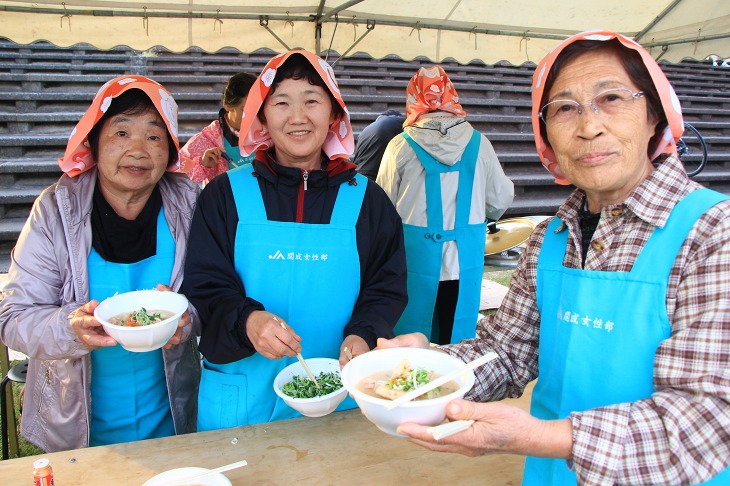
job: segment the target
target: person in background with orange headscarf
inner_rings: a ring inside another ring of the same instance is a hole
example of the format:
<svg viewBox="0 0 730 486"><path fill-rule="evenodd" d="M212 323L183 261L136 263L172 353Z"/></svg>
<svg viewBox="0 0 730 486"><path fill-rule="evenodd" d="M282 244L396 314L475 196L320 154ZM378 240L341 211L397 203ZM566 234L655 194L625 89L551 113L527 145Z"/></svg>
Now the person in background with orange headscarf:
<svg viewBox="0 0 730 486"><path fill-rule="evenodd" d="M396 333L422 332L434 342L445 344L475 337L483 273L486 232L486 219L497 220L512 203L514 192L513 184L505 175L490 142L467 122L457 92L450 79L440 66L420 68L408 83L404 133L394 138L386 148L376 180L388 195L403 219L408 269L408 304L395 329Z"/></svg>
<svg viewBox="0 0 730 486"><path fill-rule="evenodd" d="M0 312L0 336L6 345L29 356L21 432L30 442L48 452L147 439L194 432L200 366L195 337L199 323L192 307L183 315L178 329L163 349L142 353L128 352L107 335L93 314L100 301L114 294L152 288L177 291L180 287L187 238L199 187L178 171L177 104L165 87L143 76L128 75L113 79L100 88L91 105L75 127L59 165L66 174L39 195L13 251Z"/></svg>
<svg viewBox="0 0 730 486"><path fill-rule="evenodd" d="M673 88L649 52L631 39L612 32L594 31L578 34L562 42L538 64L533 78L532 101L533 126L539 157L557 180L577 187L552 219L540 223L532 234L498 312L479 321L478 338L440 348L467 362L494 350L499 358L476 369L477 383L466 398L483 402L518 396L536 378L530 414L505 404L454 400L446 407L449 420L476 420L469 429L436 442L424 426L403 423L397 430L427 448L471 455L506 453L527 455L524 485L689 484L730 485L730 206L728 198L689 179L676 153L676 143L683 131L681 107ZM380 342L379 346L429 346L423 335L411 334Z"/></svg>
<svg viewBox="0 0 730 486"><path fill-rule="evenodd" d="M185 271L184 292L200 313L202 325L200 348L204 358L199 399L198 430L208 430L292 418L300 415L277 397L272 386L277 373L295 360L300 351L305 358L335 358L343 365L349 360L345 347L356 357L374 347L378 338L394 336L392 330L406 303L406 272L401 219L379 186L356 172L356 166L347 160L355 145L349 117L330 66L318 56L303 50L293 50L272 58L249 93L241 125L239 144L243 154L256 153L253 164L226 172L212 180L203 191L193 220ZM349 397L338 409L356 406Z"/></svg>

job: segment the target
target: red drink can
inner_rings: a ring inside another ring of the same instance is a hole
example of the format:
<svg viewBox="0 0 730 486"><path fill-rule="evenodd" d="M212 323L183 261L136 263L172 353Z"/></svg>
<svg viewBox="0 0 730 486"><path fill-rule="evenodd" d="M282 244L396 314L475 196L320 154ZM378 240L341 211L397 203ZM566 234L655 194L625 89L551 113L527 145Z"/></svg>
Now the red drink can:
<svg viewBox="0 0 730 486"><path fill-rule="evenodd" d="M51 465L47 458L37 459L33 464L33 472L34 486L54 486L54 477Z"/></svg>

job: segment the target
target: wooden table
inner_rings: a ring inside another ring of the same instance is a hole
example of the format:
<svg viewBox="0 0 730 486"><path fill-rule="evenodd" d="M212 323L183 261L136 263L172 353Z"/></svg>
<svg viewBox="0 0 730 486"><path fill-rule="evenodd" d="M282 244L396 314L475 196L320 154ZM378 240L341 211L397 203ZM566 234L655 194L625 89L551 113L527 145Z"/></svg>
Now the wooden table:
<svg viewBox="0 0 730 486"><path fill-rule="evenodd" d="M224 473L234 485L393 485L404 486L413 484L504 485L519 486L525 458L511 455L495 455L470 458L459 455L432 452L380 431L355 409L318 418L303 418L136 442L53 453L42 456L50 459L54 472L56 486L87 485L140 485L158 473L178 467L189 466L213 468L243 459L248 460L248 466ZM31 485L33 463L39 456L0 461L0 486ZM520 399L505 401L528 410L531 387Z"/></svg>

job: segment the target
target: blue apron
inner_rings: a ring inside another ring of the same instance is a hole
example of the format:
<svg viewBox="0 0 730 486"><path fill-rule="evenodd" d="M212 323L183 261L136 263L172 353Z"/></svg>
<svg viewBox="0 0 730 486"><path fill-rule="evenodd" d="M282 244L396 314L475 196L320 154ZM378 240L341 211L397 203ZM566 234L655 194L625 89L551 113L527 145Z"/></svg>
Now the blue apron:
<svg viewBox="0 0 730 486"><path fill-rule="evenodd" d="M229 170L242 166L242 165L251 163L255 157L255 152L246 157L241 154L238 146L232 146L225 137L223 137L224 147L225 152L228 156L227 161Z"/></svg>
<svg viewBox="0 0 730 486"><path fill-rule="evenodd" d="M533 392L531 412L537 418L550 420L567 418L572 411L583 411L613 404L642 400L652 395L654 359L658 345L671 336L671 325L666 310L666 296L667 282L678 251L697 219L711 207L727 197L706 189L691 192L677 204L664 228L656 228L629 272L593 271L563 267L563 261L568 239L568 231L555 232L562 222L556 217L548 226L538 260L537 281L537 303L541 316L539 351L539 378ZM576 474L568 469L566 460L527 457L523 485L563 485L576 484ZM729 485L730 477L726 469L719 481Z"/></svg>
<svg viewBox="0 0 730 486"><path fill-rule="evenodd" d="M403 224L408 277L407 281L408 303L394 330L396 335L420 331L430 339L434 316L435 303L439 284L444 242L455 241L458 246L459 273L459 293L455 312L451 343L457 343L465 339L474 338L476 334L476 323L479 310L481 287L484 265L484 247L486 239L486 223L469 224L473 184L480 143L480 134L475 130L459 162L451 166L439 163L405 133L401 134L414 150L426 173L425 188L428 227ZM441 173L459 171L459 179L456 206L455 225L453 230L445 230L443 226L443 208L441 192Z"/></svg>
<svg viewBox="0 0 730 486"><path fill-rule="evenodd" d="M111 347L104 347L91 352L92 377L91 382L91 411L90 446L103 445L170 436L175 435L166 380L164 363L161 349L145 353L130 352L118 345ZM117 293L154 288L158 283L169 284L171 278L175 254L175 243L161 208L157 221L157 244L155 256L130 264L106 262L93 248L88 258L88 274L91 299L101 301Z"/></svg>
<svg viewBox="0 0 730 486"><path fill-rule="evenodd" d="M314 224L268 221L260 190L251 164L228 172L239 217L235 241L234 263L248 296L264 304L267 310L283 318L301 336L302 353L305 359L318 357L339 358L344 328L349 321L360 290L360 268L355 229L368 180L360 174L356 176L357 185L340 184L330 224ZM214 364L204 360L199 396L198 431L210 430L285 419L302 416L278 398L273 389L273 382L278 372L295 361L296 356L273 361L255 352L252 356L227 364ZM356 407L355 401L348 397L336 410Z"/></svg>

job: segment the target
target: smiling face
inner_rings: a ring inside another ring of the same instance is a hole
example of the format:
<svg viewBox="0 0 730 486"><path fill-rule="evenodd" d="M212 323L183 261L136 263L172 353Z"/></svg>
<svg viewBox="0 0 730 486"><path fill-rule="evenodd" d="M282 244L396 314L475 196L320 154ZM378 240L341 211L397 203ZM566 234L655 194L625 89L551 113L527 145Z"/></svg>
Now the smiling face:
<svg viewBox="0 0 730 486"><path fill-rule="evenodd" d="M98 140L98 180L102 193L107 201L116 209L119 202L146 201L167 168L169 157L169 150L166 125L158 113L152 108L140 113L132 114L120 113L105 120L100 130Z"/></svg>
<svg viewBox="0 0 730 486"><path fill-rule="evenodd" d="M285 166L311 170L321 168L321 151L330 126L335 120L332 103L328 94L322 87L310 84L306 79L284 79L276 87L275 91L264 100L263 113L264 123L270 133L279 163Z"/></svg>
<svg viewBox="0 0 730 486"><path fill-rule="evenodd" d="M559 167L567 180L587 193L589 208L593 213L608 205L621 202L654 170L647 154L648 143L655 132L657 122L649 118L645 98L637 98L618 115L609 116L604 113L594 113L590 107L585 106L582 114L569 124L546 123L547 137L556 157ZM548 96L548 101L559 99L571 99L582 103L590 101L597 93L613 88L627 88L635 92L640 91L627 73L617 53L606 49L582 54L567 62L557 76Z"/></svg>

